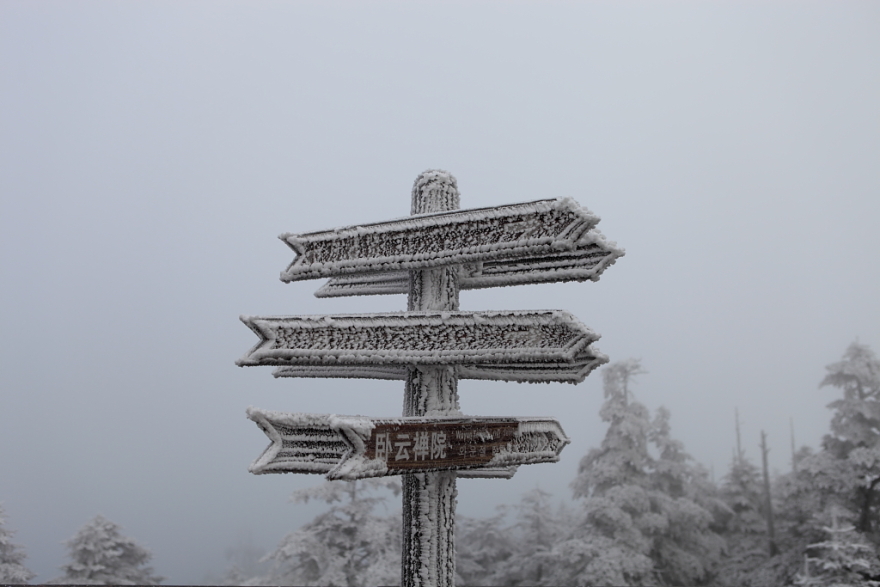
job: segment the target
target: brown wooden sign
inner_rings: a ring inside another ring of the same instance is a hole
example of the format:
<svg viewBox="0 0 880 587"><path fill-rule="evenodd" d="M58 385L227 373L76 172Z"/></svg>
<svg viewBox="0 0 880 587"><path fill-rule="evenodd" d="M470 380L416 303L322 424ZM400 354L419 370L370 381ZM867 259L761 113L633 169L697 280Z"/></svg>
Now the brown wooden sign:
<svg viewBox="0 0 880 587"><path fill-rule="evenodd" d="M556 420L548 418L447 417L370 418L351 416L282 413L250 408L247 416L256 422L272 440L271 444L250 468L252 473L324 473L331 479L352 479L429 471L511 467L524 464L558 461L560 451L570 441Z"/></svg>
<svg viewBox="0 0 880 587"><path fill-rule="evenodd" d="M376 459L386 463L389 472L409 472L413 470L475 467L485 465L495 456L510 449L520 441L518 422L477 421L457 422L398 422L387 424L377 424L372 431L365 453L366 459Z"/></svg>

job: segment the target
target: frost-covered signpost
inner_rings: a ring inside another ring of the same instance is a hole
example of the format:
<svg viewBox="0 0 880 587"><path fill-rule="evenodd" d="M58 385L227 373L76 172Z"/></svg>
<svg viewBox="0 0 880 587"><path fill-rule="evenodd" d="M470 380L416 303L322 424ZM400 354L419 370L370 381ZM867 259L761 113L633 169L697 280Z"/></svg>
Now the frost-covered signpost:
<svg viewBox="0 0 880 587"><path fill-rule="evenodd" d="M459 409L458 379L487 379L526 382L579 382L608 359L590 345L600 337L565 311L459 311L459 290L545 282L597 280L602 271L624 253L594 228L600 219L568 198L461 211L456 181L448 172L433 170L419 175L413 188L410 218L281 237L298 255L281 276L282 282L327 277L331 280L315 294L320 297L408 293L408 312L335 316L241 317L261 341L237 362L240 366L275 365L276 376L370 378L406 381L402 418L277 413L251 408L248 413L273 442L249 469L254 473L293 472L323 473L333 480L403 474L403 529L402 586L454 586L454 520L457 477L511 477L518 465L557 461L560 450L569 442L557 420L546 418L491 418L464 416Z"/></svg>
<svg viewBox="0 0 880 587"><path fill-rule="evenodd" d="M557 461L562 448L569 442L557 420L547 418L458 417L372 418L354 416L279 413L249 407L247 416L257 423L273 441L249 469L254 474L277 472L324 473L328 479L359 479L376 476L397 475L411 472L484 470L488 467L515 467L522 464Z"/></svg>

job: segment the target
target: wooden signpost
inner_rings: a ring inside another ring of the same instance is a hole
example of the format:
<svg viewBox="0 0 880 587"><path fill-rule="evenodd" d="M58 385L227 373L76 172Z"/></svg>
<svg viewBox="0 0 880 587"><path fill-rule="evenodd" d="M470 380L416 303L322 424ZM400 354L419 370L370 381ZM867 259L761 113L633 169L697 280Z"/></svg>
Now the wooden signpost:
<svg viewBox="0 0 880 587"><path fill-rule="evenodd" d="M612 263L624 253L612 243L608 242L598 230L590 230L582 236L571 250L556 251L543 254L467 264L459 267L459 290L468 290L492 287L554 282L597 280L606 267ZM400 294L408 293L408 271L390 271L350 275L331 279L315 293L316 297L338 297L359 295Z"/></svg>
<svg viewBox="0 0 880 587"><path fill-rule="evenodd" d="M297 253L295 260L281 275L282 282L378 271L423 269L555 253L576 249L579 240L599 222L598 218L569 198L562 198L473 210L433 211L402 219L304 234L285 234L279 237Z"/></svg>
<svg viewBox="0 0 880 587"><path fill-rule="evenodd" d="M407 313L266 317L242 316L242 320L261 340L236 363L241 366L273 365L276 377L336 377L405 380L403 418L278 413L249 407L248 415L270 438L271 444L249 469L254 474L289 472L325 474L329 479L354 479L390 475L403 475L403 543L401 584L405 587L452 587L454 583L454 525L456 477L510 477L519 465L556 461L569 440L556 419L464 416L459 409L458 379L488 379L525 382L579 382L608 359L590 345L600 337L564 310L459 312L459 290L558 281L593 281L624 252L595 229L599 218L567 198L461 211L456 180L446 172L434 170L421 173L413 187L411 217L317 232L280 236L298 255L280 277L284 282L325 277L332 279L316 293L316 297L408 293Z"/></svg>
<svg viewBox="0 0 880 587"><path fill-rule="evenodd" d="M453 365L483 363L571 362L600 337L583 325L572 315L564 311L442 312L433 311L400 313L330 316L248 317L240 318L263 340L237 362L241 366L276 365L322 365L419 364Z"/></svg>
<svg viewBox="0 0 880 587"><path fill-rule="evenodd" d="M330 479L352 479L404 474L410 472L504 468L527 464L558 461L562 448L570 442L557 421L547 418L425 417L395 418L281 413L249 408L248 417L260 426L272 442L249 470L254 474L275 473L323 473Z"/></svg>

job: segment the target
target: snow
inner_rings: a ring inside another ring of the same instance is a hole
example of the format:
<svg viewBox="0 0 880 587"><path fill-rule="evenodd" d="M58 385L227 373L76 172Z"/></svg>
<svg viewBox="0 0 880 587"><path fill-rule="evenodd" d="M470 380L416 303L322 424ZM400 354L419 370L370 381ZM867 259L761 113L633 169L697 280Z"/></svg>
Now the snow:
<svg viewBox="0 0 880 587"><path fill-rule="evenodd" d="M357 416L286 414L249 408L247 415L265 431L272 443L249 469L255 473L295 471L325 473L329 479L351 479L404 473L402 583L408 587L454 585L456 469L472 468L471 477L512 477L518 465L555 461L569 440L556 420L535 418L501 419L464 417L459 408L458 378L579 382L608 358L590 346L600 336L562 310L459 312L459 290L543 282L595 280L625 252L594 228L600 219L568 197L461 211L455 177L443 170L428 170L414 181L411 217L302 234L287 233L280 236L298 255L281 276L282 282L340 275L315 293L320 297L408 292L408 312L274 317L241 316L261 341L236 363L241 366L276 365L275 377L342 377L405 380L404 418L379 419ZM457 443L447 444L450 429Z"/></svg>
<svg viewBox="0 0 880 587"><path fill-rule="evenodd" d="M533 363L544 361L571 363L586 352L595 357L588 347L600 337L569 313L560 310L473 312L448 311L366 314L264 317L244 316L240 317L262 340L236 363L241 366L276 365L377 365L386 364L409 365L448 365Z"/></svg>
<svg viewBox="0 0 880 587"><path fill-rule="evenodd" d="M488 468L489 472L470 476L511 477L517 465L557 461L559 453L569 440L556 420L549 418L510 418L470 417L457 415L377 418L329 414L282 413L251 407L247 410L247 417L257 423L272 442L248 470L255 474L293 472L326 474L328 479L355 479L408 473L392 460L390 451L381 456L378 451L369 459L367 445L376 426L407 427L401 433L411 434L414 426L423 425L426 434L433 430L445 431L451 445L442 440L445 451L430 454L431 461L416 470L424 472L461 469L469 467ZM487 442L504 442L510 425L515 426L514 436L489 460L481 464L459 460L454 447L477 445ZM450 425L454 435L449 437Z"/></svg>
<svg viewBox="0 0 880 587"><path fill-rule="evenodd" d="M446 265L454 265L528 255L537 255L575 249L580 239L599 222L599 218L568 197L486 208L421 214L390 221L339 228L302 234L285 233L279 237L297 253L297 257L281 275L284 282L346 274L407 269L421 269Z"/></svg>

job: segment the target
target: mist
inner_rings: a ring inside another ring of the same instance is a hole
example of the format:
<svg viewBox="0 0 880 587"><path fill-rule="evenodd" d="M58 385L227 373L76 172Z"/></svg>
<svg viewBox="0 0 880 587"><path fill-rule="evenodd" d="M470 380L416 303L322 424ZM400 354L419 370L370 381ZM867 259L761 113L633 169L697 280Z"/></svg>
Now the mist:
<svg viewBox="0 0 880 587"><path fill-rule="evenodd" d="M744 451L757 459L760 430L767 431L772 469L789 470L791 421L797 444L816 447L827 430L833 390L818 387L826 369L855 339L880 349L880 232L880 62L880 7L874 3L670 3L38 2L0 1L0 304L5 310L0 378L0 501L38 583L56 578L65 559L63 541L99 512L153 552L156 571L172 584L192 584L224 569L224 551L247 536L248 547L269 549L321 510L321 504L289 504L290 493L322 484L322 476L248 474L268 439L244 414L248 406L279 411L400 416L404 384L392 381L274 379L269 369L237 367L234 362L258 341L238 316L404 311L405 295L320 299L313 297L322 280L284 284L277 278L294 255L276 236L407 216L413 179L425 169L446 169L457 178L463 209L569 196L602 218L598 228L627 252L594 283L545 284L461 292L461 310L562 309L603 336L595 345L613 361L639 357L646 371L632 388L641 403L670 409L672 432L698 461L721 477L735 447L734 411L739 410ZM461 381L461 410L477 416L555 416L572 440L558 463L523 466L512 480L460 480L457 511L468 516L488 515L536 486L567 502L580 458L603 439L601 378L595 373L580 385Z"/></svg>

